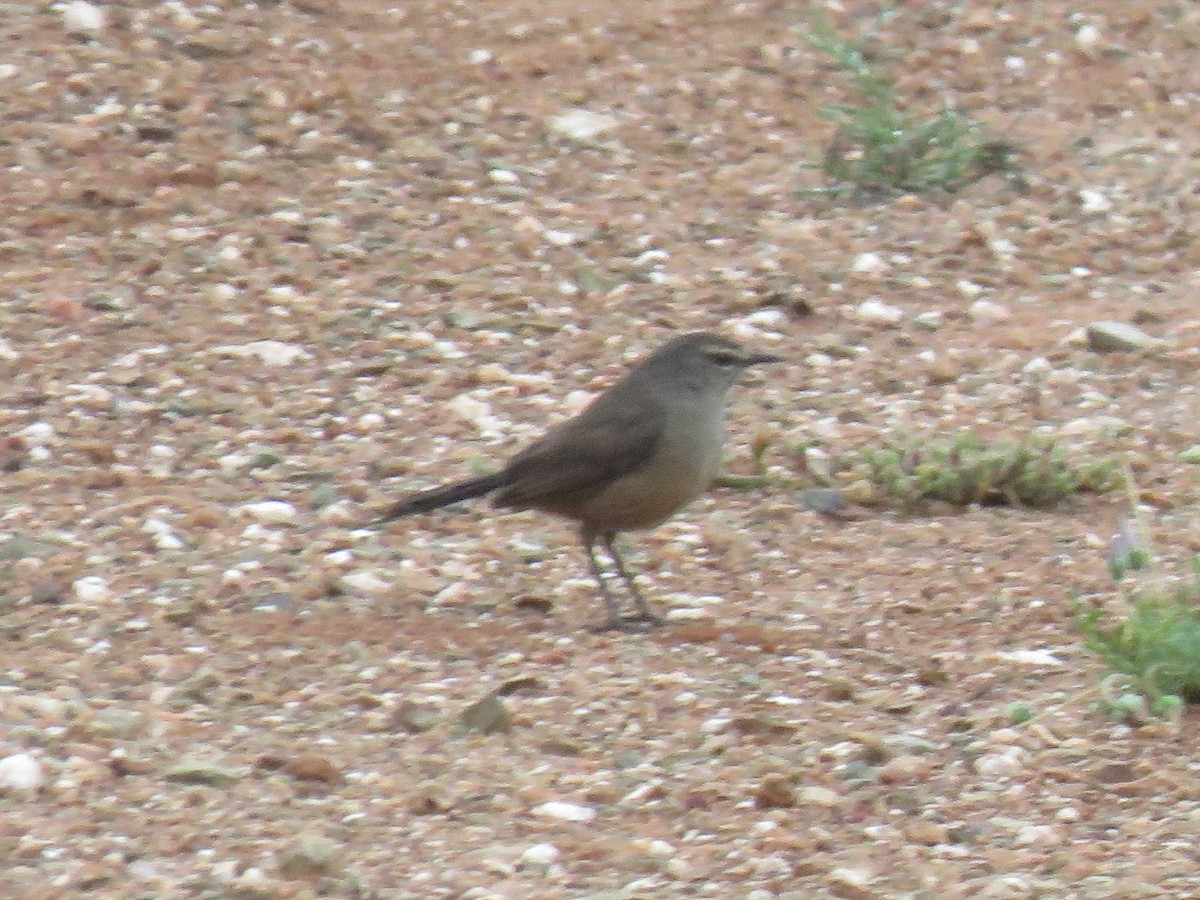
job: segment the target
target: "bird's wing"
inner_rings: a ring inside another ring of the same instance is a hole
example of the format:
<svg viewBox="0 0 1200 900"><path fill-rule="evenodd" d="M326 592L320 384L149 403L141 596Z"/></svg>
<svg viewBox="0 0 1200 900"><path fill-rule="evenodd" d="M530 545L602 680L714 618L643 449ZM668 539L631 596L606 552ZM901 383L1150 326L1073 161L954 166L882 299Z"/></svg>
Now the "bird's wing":
<svg viewBox="0 0 1200 900"><path fill-rule="evenodd" d="M603 396L577 417L561 425L515 456L504 471L510 480L495 496L496 506L515 508L554 508L584 502L616 478L631 473L652 459L662 431L663 417L651 402L630 402L629 398L616 398L621 402L609 403L609 396Z"/></svg>

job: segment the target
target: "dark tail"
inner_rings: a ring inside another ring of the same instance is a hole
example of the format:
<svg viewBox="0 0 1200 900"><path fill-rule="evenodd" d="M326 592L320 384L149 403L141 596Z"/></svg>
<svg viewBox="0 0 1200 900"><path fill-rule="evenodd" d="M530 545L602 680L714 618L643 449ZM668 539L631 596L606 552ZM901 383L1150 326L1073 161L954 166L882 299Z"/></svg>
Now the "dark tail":
<svg viewBox="0 0 1200 900"><path fill-rule="evenodd" d="M410 495L401 499L380 516L373 520L370 524L379 524L413 514L431 511L460 501L484 495L507 483L508 477L503 471L494 474L458 482Z"/></svg>

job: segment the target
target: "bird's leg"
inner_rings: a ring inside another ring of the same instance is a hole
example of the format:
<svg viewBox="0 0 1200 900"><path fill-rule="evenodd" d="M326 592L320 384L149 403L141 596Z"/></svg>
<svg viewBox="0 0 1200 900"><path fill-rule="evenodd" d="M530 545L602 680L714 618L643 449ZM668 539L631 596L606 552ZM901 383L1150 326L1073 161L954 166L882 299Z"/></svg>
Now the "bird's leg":
<svg viewBox="0 0 1200 900"><path fill-rule="evenodd" d="M665 620L652 611L638 588L631 573L627 569L615 545L616 533L608 532L603 535L605 544L618 572L626 584L635 602L637 609L636 615L626 618L625 622L642 622L657 626L665 624Z"/></svg>
<svg viewBox="0 0 1200 900"><path fill-rule="evenodd" d="M616 630L621 630L624 626L617 603L605 580L603 571L600 566L595 553L595 546L596 535L586 529L582 532L581 538L588 557L590 569L598 585L608 613L608 618L605 624L599 627L597 631Z"/></svg>

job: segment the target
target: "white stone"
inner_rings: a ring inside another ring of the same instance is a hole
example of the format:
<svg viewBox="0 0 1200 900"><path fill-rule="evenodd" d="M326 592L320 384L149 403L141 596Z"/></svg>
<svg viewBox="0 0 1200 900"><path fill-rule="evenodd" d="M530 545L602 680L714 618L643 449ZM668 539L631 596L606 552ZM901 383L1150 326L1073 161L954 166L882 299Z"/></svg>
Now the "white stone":
<svg viewBox="0 0 1200 900"><path fill-rule="evenodd" d="M105 409L112 406L114 399L112 392L102 386L93 384L72 384L67 387L71 392L64 400L70 404L93 409Z"/></svg>
<svg viewBox="0 0 1200 900"><path fill-rule="evenodd" d="M651 841L647 848L648 855L659 857L668 857L675 854L676 848L670 843L664 840L656 839Z"/></svg>
<svg viewBox="0 0 1200 900"><path fill-rule="evenodd" d="M785 326L789 321L789 314L780 308L769 308L756 311L746 316L745 321L752 325L764 327L777 328Z"/></svg>
<svg viewBox="0 0 1200 900"><path fill-rule="evenodd" d="M294 524L297 519L297 511L292 504L284 501L266 500L244 504L240 509L245 513L261 523L274 524Z"/></svg>
<svg viewBox="0 0 1200 900"><path fill-rule="evenodd" d="M1039 649L1029 650L1018 649L1010 651L998 651L994 653L995 658L1005 661L1033 665L1058 667L1064 665L1063 661L1048 650Z"/></svg>
<svg viewBox="0 0 1200 900"><path fill-rule="evenodd" d="M31 424L17 431L16 435L31 447L43 446L53 439L55 432L54 428L50 423L38 421Z"/></svg>
<svg viewBox="0 0 1200 900"><path fill-rule="evenodd" d="M981 756L975 763L976 770L980 775L990 778L1009 778L1020 774L1024 769L1022 758L1026 753L1021 747L1009 747L1002 751Z"/></svg>
<svg viewBox="0 0 1200 900"><path fill-rule="evenodd" d="M1018 846L1039 846L1044 847L1060 843L1060 837L1056 828L1052 825L1040 824L1029 824L1020 828L1015 836L1014 841Z"/></svg>
<svg viewBox="0 0 1200 900"><path fill-rule="evenodd" d="M1023 372L1027 374L1036 375L1048 372L1052 369L1051 363L1044 357L1038 357L1033 358L1027 362L1023 368Z"/></svg>
<svg viewBox="0 0 1200 900"><path fill-rule="evenodd" d="M665 615L665 620L678 622L689 621L698 621L711 619L714 617L712 612L708 609L691 607L669 609Z"/></svg>
<svg viewBox="0 0 1200 900"><path fill-rule="evenodd" d="M1100 38L1100 31L1094 24L1086 24L1079 28L1075 35L1076 45L1085 50L1095 47Z"/></svg>
<svg viewBox="0 0 1200 900"><path fill-rule="evenodd" d="M1005 321L1011 318L1011 312L1005 305L982 299L973 302L967 310L967 314L972 320L985 325L990 325Z"/></svg>
<svg viewBox="0 0 1200 900"><path fill-rule="evenodd" d="M903 310L897 307L888 304L876 298L871 298L861 303L855 311L855 315L858 320L867 324L886 325L894 325L900 322L903 317Z"/></svg>
<svg viewBox="0 0 1200 900"><path fill-rule="evenodd" d="M1100 213L1110 211L1112 207L1112 202L1103 192L1093 189L1080 189L1079 194L1083 212L1092 213Z"/></svg>
<svg viewBox="0 0 1200 900"><path fill-rule="evenodd" d="M574 233L566 231L551 229L547 229L543 235L546 241L554 246L561 247L567 247L572 245L577 242L577 237Z"/></svg>
<svg viewBox="0 0 1200 900"><path fill-rule="evenodd" d="M371 571L358 571L349 573L341 579L343 585L358 594L368 596L384 594L392 584Z"/></svg>
<svg viewBox="0 0 1200 900"><path fill-rule="evenodd" d="M536 807L532 811L535 815L567 821L576 822L591 822L597 815L595 809L591 807L560 801L549 801Z"/></svg>
<svg viewBox="0 0 1200 900"><path fill-rule="evenodd" d="M93 35L103 31L106 25L106 16L102 8L84 0L75 0L66 5L62 10L63 23L67 33L88 36Z"/></svg>
<svg viewBox="0 0 1200 900"><path fill-rule="evenodd" d="M223 345L214 348L212 352L219 355L243 358L256 357L263 363L270 366L281 367L290 366L298 360L310 356L305 350L297 345L271 340L260 340L241 345Z"/></svg>
<svg viewBox="0 0 1200 900"><path fill-rule="evenodd" d="M111 601L114 595L107 581L99 576L85 576L76 580L73 584L73 590L76 597L81 603L99 603Z"/></svg>
<svg viewBox="0 0 1200 900"><path fill-rule="evenodd" d="M544 842L528 847L521 855L521 862L527 865L548 866L554 863L560 856L560 851L552 843Z"/></svg>
<svg viewBox="0 0 1200 900"><path fill-rule="evenodd" d="M553 117L548 122L549 131L571 140L584 142L592 140L617 127L618 121L616 117L608 114L596 113L585 109L575 108Z"/></svg>
<svg viewBox="0 0 1200 900"><path fill-rule="evenodd" d="M37 759L28 753L19 753L0 759L0 792L34 792L46 783L46 775L43 767Z"/></svg>
<svg viewBox="0 0 1200 900"><path fill-rule="evenodd" d="M878 274L887 271L891 266L879 254L872 252L867 252L859 255L852 264L851 269L853 272L863 274Z"/></svg>

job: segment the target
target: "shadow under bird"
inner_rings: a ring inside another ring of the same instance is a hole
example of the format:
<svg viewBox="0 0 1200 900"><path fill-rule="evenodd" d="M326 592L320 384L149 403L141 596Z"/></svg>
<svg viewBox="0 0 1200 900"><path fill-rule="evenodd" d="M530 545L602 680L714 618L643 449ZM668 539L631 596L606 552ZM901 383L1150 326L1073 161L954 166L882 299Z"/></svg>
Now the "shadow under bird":
<svg viewBox="0 0 1200 900"><path fill-rule="evenodd" d="M377 524L492 493L497 508L516 510L536 509L578 522L584 547L609 615L602 629L624 629L641 624L663 624L647 604L613 543L620 532L650 529L662 523L709 487L719 470L724 442L726 396L742 371L756 364L783 361L779 356L751 352L729 339L706 332L678 336L650 354L575 417L561 424L512 457L499 472L407 495L376 519ZM602 542L637 606L634 614L623 618L596 555L596 542Z"/></svg>

